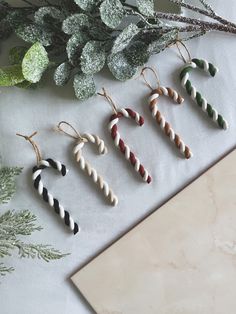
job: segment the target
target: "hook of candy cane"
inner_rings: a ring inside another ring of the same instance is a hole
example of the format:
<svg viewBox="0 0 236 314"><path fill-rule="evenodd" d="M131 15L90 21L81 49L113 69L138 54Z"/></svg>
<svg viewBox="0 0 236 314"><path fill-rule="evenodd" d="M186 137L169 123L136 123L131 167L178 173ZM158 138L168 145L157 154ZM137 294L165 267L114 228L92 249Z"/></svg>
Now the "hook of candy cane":
<svg viewBox="0 0 236 314"><path fill-rule="evenodd" d="M205 71L213 77L215 76L218 71L218 67L217 69L213 64L209 63L205 60L201 60L195 58L185 65L180 74L181 85L185 88L187 92L195 103L201 108L203 112L221 128L225 130L228 129L228 124L227 122L222 115L218 113L216 109L211 106L207 101L201 94L202 93L198 92L189 79L189 73L194 69L198 68Z"/></svg>
<svg viewBox="0 0 236 314"><path fill-rule="evenodd" d="M108 183L104 180L102 176L98 174L96 170L86 161L82 154L82 149L85 143L89 142L96 145L98 148L99 154L107 154L107 149L103 140L98 136L86 133L82 135L69 123L61 120L56 129L77 140L77 143L73 151L73 153L80 167L88 176L92 178L93 182L102 190L105 196L110 202L115 207L118 203L118 197L114 194L113 190L109 187ZM65 124L73 130L74 134L65 131L62 127L63 124Z"/></svg>
<svg viewBox="0 0 236 314"><path fill-rule="evenodd" d="M115 144L125 156L126 159L131 163L135 170L135 171L139 173L145 182L150 183L152 179L148 172L140 162L139 160L130 149L128 145L124 143L125 142L121 139L120 134L118 131L117 124L122 117L129 118L133 119L140 127L144 124L144 120L142 116L141 116L136 112L128 108L123 108L121 109L117 109L117 113L113 114L110 119L109 128L110 133L111 131L111 136Z"/></svg>
<svg viewBox="0 0 236 314"><path fill-rule="evenodd" d="M49 159L45 160L41 160L38 166L33 167L33 175L32 177L34 184L35 189L37 190L40 196L42 196L43 200L49 204L64 222L70 229L74 234L79 233L80 229L77 223L75 223L69 212L65 210L63 206L61 205L57 199L52 196L44 186L41 178L41 174L42 170L46 168L51 167L59 171L62 175L63 176L65 176L68 171L67 170L65 166L58 161L52 160L53 159Z"/></svg>
<svg viewBox="0 0 236 314"><path fill-rule="evenodd" d="M184 102L184 99L174 90L168 87L160 86L160 80L156 72L153 68L149 67L144 67L141 72L146 85L152 90L151 95L149 99L149 108L152 114L153 118L155 118L158 124L161 128L164 133L168 136L172 143L176 144L175 145L184 156L187 159L191 158L193 155L188 146L186 146L184 142L180 137L173 129L158 109L157 105L159 96L163 95L167 96L175 101L176 103L181 104ZM154 89L148 82L144 74L146 70L151 70L154 74L156 78L157 82L157 88Z"/></svg>
<svg viewBox="0 0 236 314"><path fill-rule="evenodd" d="M37 160L37 166L33 167L33 171L32 180L33 180L35 189L36 189L45 202L49 203L50 207L54 208L54 212L55 211L74 234L78 233L80 230L78 225L74 221L69 212L65 210L63 206L59 202L59 201L52 196L44 186L41 178L41 174L42 170L46 168L51 167L57 170L64 176L66 175L67 171L66 167L58 161L55 161L51 159L43 160L38 146L31 138L37 134L35 131L32 135L28 136L17 133L16 135L25 138L25 140L29 141L33 148L36 154Z"/></svg>
<svg viewBox="0 0 236 314"><path fill-rule="evenodd" d="M168 87L165 87L161 86L156 89L152 90L151 95L149 99L149 108L151 112L153 117L161 128L164 133L168 136L172 143L176 144L175 145L184 156L187 159L191 158L193 155L188 146L185 145L185 144L178 134L176 134L172 127L170 125L165 119L164 117L158 109L158 100L159 96L164 95L169 97L179 104L182 104L184 100L176 91Z"/></svg>

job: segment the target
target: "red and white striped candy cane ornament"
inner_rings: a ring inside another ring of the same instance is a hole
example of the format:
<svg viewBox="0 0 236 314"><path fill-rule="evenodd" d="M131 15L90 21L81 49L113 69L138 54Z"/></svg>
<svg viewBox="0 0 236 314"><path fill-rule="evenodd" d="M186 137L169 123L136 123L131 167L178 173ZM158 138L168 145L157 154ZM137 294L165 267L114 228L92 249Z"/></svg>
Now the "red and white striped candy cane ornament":
<svg viewBox="0 0 236 314"><path fill-rule="evenodd" d="M138 113L129 108L124 108L118 109L111 98L106 92L103 87L103 93L97 93L101 96L105 97L111 105L113 109L114 113L110 118L108 128L110 132L115 145L124 155L125 157L131 164L134 168L136 172L140 174L144 181L151 184L152 179L145 167L141 163L137 156L132 152L127 144L122 139L118 130L117 124L121 118L128 118L135 121L137 125L141 126L144 124L144 120L142 116Z"/></svg>
<svg viewBox="0 0 236 314"><path fill-rule="evenodd" d="M56 198L54 198L44 185L41 178L41 174L44 169L52 167L64 176L67 174L67 170L65 166L60 161L54 160L50 158L43 160L39 149L35 142L31 138L38 133L34 132L32 135L28 136L22 135L17 133L17 135L22 137L31 143L36 154L37 160L37 165L33 167L32 171L33 173L32 178L34 186L38 193L43 199L43 200L49 204L49 206L53 208L56 214L60 216L60 217L73 233L74 235L80 231L78 224L74 221L72 217L67 210L64 209L64 208Z"/></svg>
<svg viewBox="0 0 236 314"><path fill-rule="evenodd" d="M85 144L89 142L96 145L100 154L103 155L107 153L107 149L102 139L96 135L86 133L81 135L71 124L65 121L61 121L57 126L57 130L67 135L68 135L76 140L76 144L73 151L73 155L74 155L76 160L80 167L93 181L100 189L112 205L115 206L118 204L118 198L108 184L103 178L102 176L97 173L96 169L91 166L85 159L82 153L82 149ZM74 134L65 130L62 126L64 124L71 128Z"/></svg>
<svg viewBox="0 0 236 314"><path fill-rule="evenodd" d="M159 97L163 95L171 98L174 102L181 105L184 101L183 97L176 92L173 88L160 86L160 82L158 77L156 71L150 67L143 68L141 73L147 86L151 89L151 93L149 99L149 108L151 112L153 117L162 130L170 140L177 148L186 159L190 159L193 155L190 149L184 142L179 135L175 133L175 132L169 123L161 113L158 108ZM154 74L156 78L157 82L157 88L153 88L146 79L144 72L147 70L151 70Z"/></svg>

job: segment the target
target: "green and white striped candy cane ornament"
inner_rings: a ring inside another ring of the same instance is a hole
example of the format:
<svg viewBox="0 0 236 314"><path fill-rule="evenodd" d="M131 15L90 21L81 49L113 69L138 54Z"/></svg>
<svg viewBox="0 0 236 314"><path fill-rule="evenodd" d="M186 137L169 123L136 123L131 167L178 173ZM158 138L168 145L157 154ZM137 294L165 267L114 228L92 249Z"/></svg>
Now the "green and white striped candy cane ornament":
<svg viewBox="0 0 236 314"><path fill-rule="evenodd" d="M207 100L201 94L191 82L189 79L190 73L193 70L197 68L204 71L213 77L214 77L219 70L211 63L203 59L198 59L196 58L192 59L188 50L186 46L179 40L176 44L181 56L183 60L186 64L181 71L180 75L181 85L185 88L187 92L195 103L202 109L202 111L206 113L210 119L214 121L220 128L225 130L228 129L228 123L221 114L219 114L217 110L209 104ZM178 43L182 44L184 48L185 48L187 52L189 57L189 61L187 62L180 50Z"/></svg>

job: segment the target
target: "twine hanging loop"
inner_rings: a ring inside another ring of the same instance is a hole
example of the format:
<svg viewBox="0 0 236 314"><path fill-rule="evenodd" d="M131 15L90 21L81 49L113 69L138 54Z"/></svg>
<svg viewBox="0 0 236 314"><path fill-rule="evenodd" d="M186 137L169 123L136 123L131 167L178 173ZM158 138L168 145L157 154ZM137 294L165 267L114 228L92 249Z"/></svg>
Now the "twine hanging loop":
<svg viewBox="0 0 236 314"><path fill-rule="evenodd" d="M145 75L145 71L149 70L150 71L153 73L156 79L157 84L157 88L161 87L160 86L160 79L156 70L155 70L151 67L144 67L142 70L140 75L142 76L144 80L146 85L152 90L156 89L154 88L153 88L149 82L147 80Z"/></svg>
<svg viewBox="0 0 236 314"><path fill-rule="evenodd" d="M97 94L106 98L108 102L111 106L115 114L119 113L118 112L117 107L115 103L111 97L106 91L104 87L102 89L103 93L97 93Z"/></svg>
<svg viewBox="0 0 236 314"><path fill-rule="evenodd" d="M27 141L29 141L32 146L34 150L36 155L37 162L38 166L41 160L42 160L42 156L39 148L36 143L32 139L36 134L37 136L37 131L36 131L29 136L20 134L21 133L16 133L16 135L22 137Z"/></svg>

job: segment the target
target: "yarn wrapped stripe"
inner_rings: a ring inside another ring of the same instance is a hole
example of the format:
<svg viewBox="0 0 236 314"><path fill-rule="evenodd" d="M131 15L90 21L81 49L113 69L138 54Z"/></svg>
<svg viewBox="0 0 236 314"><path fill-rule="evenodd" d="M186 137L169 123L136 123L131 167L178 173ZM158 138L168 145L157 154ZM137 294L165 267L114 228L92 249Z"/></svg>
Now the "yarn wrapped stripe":
<svg viewBox="0 0 236 314"><path fill-rule="evenodd" d="M75 234L79 232L79 228L78 224L74 222L68 211L65 210L58 200L53 197L44 186L41 177L41 173L43 169L51 167L57 170L61 173L62 177L66 175L67 171L66 167L58 161L56 161L51 159L47 159L45 160L41 160L39 165L34 167L33 168L33 174L32 178L34 183L34 187L38 192L40 196L42 196L43 200L49 204L64 222L70 229Z"/></svg>
<svg viewBox="0 0 236 314"><path fill-rule="evenodd" d="M93 182L97 184L100 189L104 192L105 197L109 199L110 203L115 207L118 203L118 199L111 188L110 188L108 184L97 172L85 159L82 154L82 148L84 147L85 141L91 142L91 143L95 144L98 148L99 154L105 154L107 153L107 149L105 145L103 140L98 137L98 136L86 133L82 135L82 138L86 140L84 141L80 141L75 147L73 152L75 156L76 160L79 164L80 168L90 177L92 178Z"/></svg>
<svg viewBox="0 0 236 314"><path fill-rule="evenodd" d="M130 149L128 145L121 139L120 134L118 131L117 123L118 123L120 118L124 117L126 118L130 118L136 122L140 127L144 124L144 120L142 116L141 116L136 112L128 108L122 108L117 111L117 113L112 115L110 119L110 122L108 127L110 132L111 132L111 136L114 141L116 147L118 147L125 157L131 164L134 167L135 171L139 173L145 182L150 183L152 179L148 172L140 162L140 161Z"/></svg>
<svg viewBox="0 0 236 314"><path fill-rule="evenodd" d="M181 85L185 88L187 92L190 96L195 102L209 117L211 119L216 123L217 123L219 127L225 130L228 128L228 124L221 114L219 114L215 108L213 108L201 94L202 93L198 92L189 79L189 73L194 69L198 68L205 71L213 77L215 76L218 71L218 70L212 63L208 63L206 60L202 60L198 59L195 58L183 68L180 74Z"/></svg>
<svg viewBox="0 0 236 314"><path fill-rule="evenodd" d="M151 95L149 99L149 108L151 112L153 117L161 128L164 133L168 136L172 143L176 144L175 145L184 156L187 159L191 158L193 155L188 146L185 145L185 144L178 134L176 134L170 125L165 119L164 117L158 109L157 105L158 103L158 98L163 95L168 97L172 99L177 103L179 104L183 103L184 99L174 90L168 87L163 87L161 86L151 92Z"/></svg>

